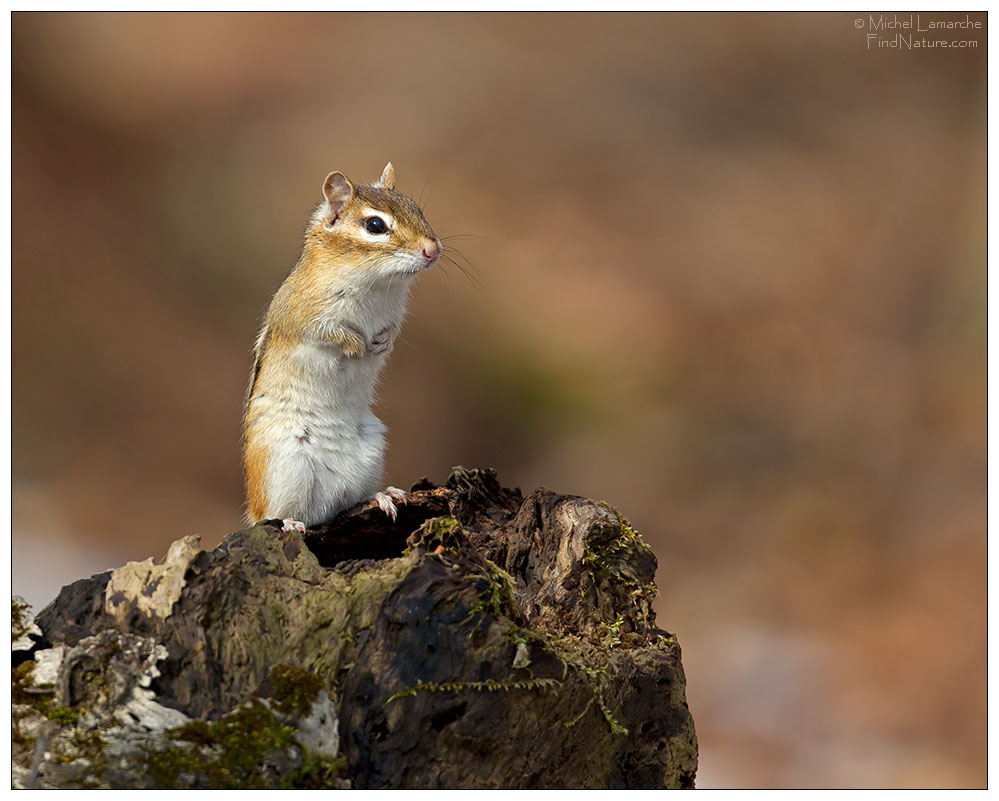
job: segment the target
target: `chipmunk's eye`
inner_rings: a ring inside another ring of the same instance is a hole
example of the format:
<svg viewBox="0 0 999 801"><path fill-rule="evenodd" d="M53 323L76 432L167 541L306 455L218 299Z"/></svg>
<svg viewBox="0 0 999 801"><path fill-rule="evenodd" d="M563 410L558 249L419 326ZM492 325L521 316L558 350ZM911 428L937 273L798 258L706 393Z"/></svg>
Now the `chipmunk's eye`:
<svg viewBox="0 0 999 801"><path fill-rule="evenodd" d="M363 222L365 229L368 233L375 235L384 234L388 232L388 226L383 218L376 216L371 216L364 219Z"/></svg>

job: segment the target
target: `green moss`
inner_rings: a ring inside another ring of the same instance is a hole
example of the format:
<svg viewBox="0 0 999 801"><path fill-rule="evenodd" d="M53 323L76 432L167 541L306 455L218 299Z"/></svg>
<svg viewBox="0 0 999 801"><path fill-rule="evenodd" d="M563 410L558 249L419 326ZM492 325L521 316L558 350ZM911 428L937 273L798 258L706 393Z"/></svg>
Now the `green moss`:
<svg viewBox="0 0 999 801"><path fill-rule="evenodd" d="M46 718L62 726L76 724L79 719L79 715L76 711L69 707L63 706L50 706L44 713Z"/></svg>
<svg viewBox="0 0 999 801"><path fill-rule="evenodd" d="M271 710L255 698L234 712L213 723L196 720L168 732L166 736L173 741L188 743L189 747L176 746L148 754L145 767L158 788L175 788L183 775L186 784L192 782L222 789L264 789L270 784L263 772L269 753L297 745L292 728L280 725Z"/></svg>
<svg viewBox="0 0 999 801"><path fill-rule="evenodd" d="M621 725L615 716L606 698L606 676L610 651L621 646L623 618L619 615L613 623L602 625L590 639L571 635L558 637L514 624L510 626L507 637L513 643L534 644L546 649L560 659L563 665L562 679L550 678L531 678L514 681L500 681L492 679L474 682L420 682L389 697L386 704L424 692L442 692L455 693L468 690L485 691L538 690L552 690L563 684L571 671L577 672L590 689L591 695L583 709L563 725L567 727L574 726L595 706L613 734L628 735L628 729ZM480 593L480 602L472 611L499 616L510 617L506 604L513 604L509 593L511 579L505 572L492 565L496 572L491 583L492 589ZM507 589L506 594L494 588L505 585Z"/></svg>
<svg viewBox="0 0 999 801"><path fill-rule="evenodd" d="M595 703L613 734L628 735L628 730L619 723L608 706L605 695L608 661L607 646L594 646L585 642L580 638L565 637L549 640L548 645L567 667L571 667L584 676L592 694L590 699L584 708L575 718L564 724L566 727L574 725Z"/></svg>
<svg viewBox="0 0 999 801"><path fill-rule="evenodd" d="M454 517L438 517L426 520L420 528L413 534L413 542L428 551L433 552L440 550L446 553L457 554L468 541L466 536L459 522Z"/></svg>
<svg viewBox="0 0 999 801"><path fill-rule="evenodd" d="M91 788L103 786L105 772L108 766L108 758L106 752L106 743L98 731L86 732L75 730L70 739L70 743L75 752L74 757L86 759L89 765L83 784Z"/></svg>
<svg viewBox="0 0 999 801"><path fill-rule="evenodd" d="M601 647L609 649L622 645L622 636L621 629L624 622L623 617L619 614L611 624L602 623L597 626L593 638Z"/></svg>
<svg viewBox="0 0 999 801"><path fill-rule="evenodd" d="M520 612L513 598L514 584L511 576L492 562L486 558L485 562L486 568L484 573L473 574L469 577L474 583L478 597L476 604L469 610L469 617L476 615L482 616L487 615L497 618L505 617L514 620L520 620Z"/></svg>
<svg viewBox="0 0 999 801"><path fill-rule="evenodd" d="M660 593L653 582L641 583L627 571L628 551L638 548L651 550L650 546L644 542L641 536L616 509L608 504L602 503L617 517L617 524L595 526L590 537L586 541L584 555L582 561L596 578L604 579L629 589L632 602L647 615L649 605Z"/></svg>
<svg viewBox="0 0 999 801"><path fill-rule="evenodd" d="M302 762L294 771L279 779L279 786L286 789L321 789L333 787L345 765L343 758L323 756L309 752L296 741L294 729L279 723L273 712L258 700L254 699L215 723L197 719L166 733L167 739L183 744L147 754L145 767L158 788L171 788L195 785L219 789L261 789L273 786L274 776L267 763L289 749L299 752ZM315 683L301 669L279 666L278 681L287 686L295 685L294 691L283 697L291 709L297 709L311 691L313 700L319 689L309 690Z"/></svg>
<svg viewBox="0 0 999 801"><path fill-rule="evenodd" d="M97 732L84 733L74 727L80 722L80 711L71 707L54 703L50 685L39 687L32 681L35 662L27 661L12 670L12 700L16 707L12 712L12 751L14 759L25 768L29 765L33 756L36 739L25 732L21 724L31 718L35 722L42 718L54 723L61 728L57 734L51 731L51 726L47 726L53 738L49 746L52 761L69 764L79 759L85 760L86 770L81 782L86 787L101 787L107 762L104 741ZM40 689L46 692L36 692Z"/></svg>
<svg viewBox="0 0 999 801"><path fill-rule="evenodd" d="M181 749L169 748L161 751L152 751L146 755L143 766L153 782L156 789L172 789L177 787L181 771L185 769L189 772L195 771L198 765L192 765L195 761L189 754Z"/></svg>
<svg viewBox="0 0 999 801"><path fill-rule="evenodd" d="M619 615L612 624L605 624L598 628L595 634L587 638L574 635L557 636L519 626L513 627L507 636L511 642L532 644L548 650L563 663L563 680L568 678L570 671L576 672L590 689L591 695L583 709L563 726L572 727L595 705L614 734L628 734L628 730L619 723L610 708L605 696L607 670L611 651L621 645L622 638L628 636L619 634L624 620Z"/></svg>
<svg viewBox="0 0 999 801"><path fill-rule="evenodd" d="M11 727L12 755L23 767L27 767L33 754L36 738L27 733L22 727L22 723L28 719L37 716L48 716L50 710L51 698L49 693L27 692L36 689L33 679L35 662L27 661L12 669L12 710Z"/></svg>
<svg viewBox="0 0 999 801"><path fill-rule="evenodd" d="M346 759L340 756L335 757L321 756L305 750L303 757L303 764L290 775L281 779L279 789L327 789L336 787L336 781L346 768Z"/></svg>
<svg viewBox="0 0 999 801"><path fill-rule="evenodd" d="M66 707L53 707L52 702L53 687L49 684L37 685L33 680L35 662L29 660L12 669L12 693L11 702L15 705L24 705L32 708L32 712L47 717L53 712L57 716L49 718L58 722L58 718L63 717L67 714L75 714L72 710Z"/></svg>
<svg viewBox="0 0 999 801"><path fill-rule="evenodd" d="M653 646L668 653L672 657L676 659L680 659L680 647L674 635L670 634L666 634L657 638L652 641Z"/></svg>
<svg viewBox="0 0 999 801"><path fill-rule="evenodd" d="M288 665L275 665L270 672L270 678L274 688L271 697L277 709L286 715L304 716L308 714L324 684L322 679L310 671Z"/></svg>
<svg viewBox="0 0 999 801"><path fill-rule="evenodd" d="M21 761L17 755L23 755L28 756L33 752L36 739L23 730L20 723L31 714L20 710L12 710L11 729L12 753L16 761Z"/></svg>
<svg viewBox="0 0 999 801"><path fill-rule="evenodd" d="M484 571L470 576L477 593L477 600L468 612L468 619L480 621L487 617L508 619L511 623L506 636L513 643L536 643L556 655L563 663L563 678L532 678L509 682L490 679L477 682L421 682L389 697L388 703L423 692L499 691L552 689L562 684L571 670L580 674L591 690L591 696L582 711L564 725L573 726L592 708L597 707L613 734L628 734L627 729L617 721L605 697L609 651L622 646L630 635L621 631L626 623L620 613L613 622L599 626L593 636L587 639L573 636L556 637L522 626L523 618L514 599L515 591L514 579L487 558ZM637 581L621 576L614 563L614 555L637 545L645 547L637 533L618 515L619 524L599 531L588 545L587 558L596 570L602 571L618 583L628 583L641 592L645 591ZM438 518L430 522L445 521L443 530L461 529L452 518Z"/></svg>
<svg viewBox="0 0 999 801"><path fill-rule="evenodd" d="M613 557L634 546L639 539L637 533L619 517L619 524L615 526L605 525L595 526L592 534L586 542L586 550L583 560L585 564L597 565L611 569L609 564Z"/></svg>
<svg viewBox="0 0 999 801"><path fill-rule="evenodd" d="M26 689L32 686L32 679L34 668L34 661L26 661L16 667L12 668L12 698L11 700L13 704L25 704L36 706L41 700L37 694L27 693Z"/></svg>

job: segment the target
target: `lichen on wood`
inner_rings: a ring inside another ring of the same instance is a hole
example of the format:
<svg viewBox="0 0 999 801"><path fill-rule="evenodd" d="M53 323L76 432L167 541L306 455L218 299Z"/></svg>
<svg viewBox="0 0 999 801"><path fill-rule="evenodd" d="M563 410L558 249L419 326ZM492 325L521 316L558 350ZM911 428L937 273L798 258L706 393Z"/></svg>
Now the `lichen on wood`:
<svg viewBox="0 0 999 801"><path fill-rule="evenodd" d="M394 523L370 502L346 511L330 524L304 533L282 532L279 520L230 534L214 551L201 550L195 537L179 539L162 564L139 562L71 584L32 622L23 605L14 604L13 745L15 787L308 787L399 788L693 787L697 750L677 638L654 625L656 557L620 513L605 503L539 490L526 497L500 485L492 471L456 468L443 487L420 481Z"/></svg>

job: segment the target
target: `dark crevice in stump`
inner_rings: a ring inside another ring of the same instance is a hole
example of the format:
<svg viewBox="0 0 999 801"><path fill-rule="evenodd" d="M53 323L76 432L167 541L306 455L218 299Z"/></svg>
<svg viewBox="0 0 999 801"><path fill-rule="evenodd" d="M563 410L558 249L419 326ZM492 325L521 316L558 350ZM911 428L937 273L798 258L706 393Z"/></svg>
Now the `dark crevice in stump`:
<svg viewBox="0 0 999 801"><path fill-rule="evenodd" d="M304 535L305 543L322 566L332 568L344 561L389 559L401 556L406 548L408 536L428 519L450 514L448 500L440 493L422 491L410 493L408 503L398 505L398 516L394 523L373 501L343 512L330 524L310 528ZM279 527L281 521L271 521Z"/></svg>

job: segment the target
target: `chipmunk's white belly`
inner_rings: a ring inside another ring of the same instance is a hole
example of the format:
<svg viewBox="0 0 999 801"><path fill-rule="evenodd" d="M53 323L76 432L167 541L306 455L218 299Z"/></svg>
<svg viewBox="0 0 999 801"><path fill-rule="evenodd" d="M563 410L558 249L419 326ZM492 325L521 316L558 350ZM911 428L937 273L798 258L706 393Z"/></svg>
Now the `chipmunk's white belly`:
<svg viewBox="0 0 999 801"><path fill-rule="evenodd" d="M268 453L265 487L267 502L266 518L289 518L313 525L330 520L340 511L374 495L380 485L385 444L385 427L370 411L373 389L383 358L372 355L354 361L343 358L337 349L325 345L303 344L291 354L288 364L276 367L286 371L280 392L255 396L252 401L255 425L265 428Z"/></svg>

